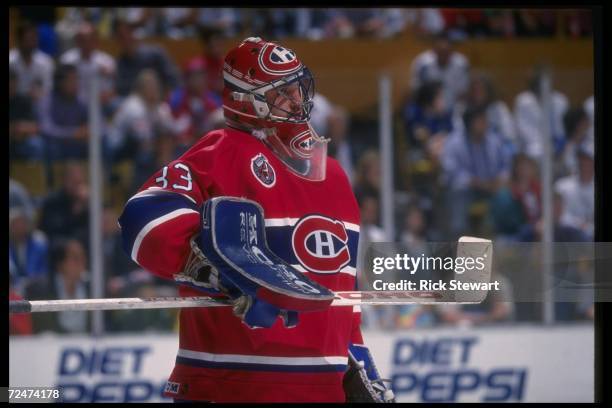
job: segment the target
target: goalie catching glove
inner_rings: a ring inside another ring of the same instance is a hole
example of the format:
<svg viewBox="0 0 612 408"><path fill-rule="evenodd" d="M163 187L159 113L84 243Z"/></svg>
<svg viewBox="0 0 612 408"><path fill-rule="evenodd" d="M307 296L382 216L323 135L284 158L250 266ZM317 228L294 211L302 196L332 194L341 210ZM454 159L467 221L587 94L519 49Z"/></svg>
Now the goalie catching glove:
<svg viewBox="0 0 612 408"><path fill-rule="evenodd" d="M328 289L311 280L276 255L269 249L266 241L263 209L254 201L231 197L216 197L204 203L201 219L201 234L191 240L192 254L188 260L184 273L174 276L176 280L213 294L224 294L232 299L234 313L251 328L264 327L271 327L280 315L286 327L294 327L298 322L297 312L322 310L328 307L334 299L334 294Z"/></svg>
<svg viewBox="0 0 612 408"><path fill-rule="evenodd" d="M390 380L381 379L368 348L364 346L351 344L349 347L349 367L343 378L343 386L346 397L346 402L363 402L386 403L395 403L395 398L393 392L383 383Z"/></svg>

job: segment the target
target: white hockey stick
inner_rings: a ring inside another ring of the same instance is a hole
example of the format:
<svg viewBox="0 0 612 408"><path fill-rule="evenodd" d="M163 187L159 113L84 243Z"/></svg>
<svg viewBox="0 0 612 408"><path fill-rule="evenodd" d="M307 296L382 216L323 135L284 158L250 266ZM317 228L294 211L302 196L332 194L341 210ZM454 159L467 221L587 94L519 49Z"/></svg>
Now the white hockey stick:
<svg viewBox="0 0 612 408"><path fill-rule="evenodd" d="M231 306L229 300L209 297L153 297L151 298L115 298L93 299L49 300L30 301L24 300L9 302L9 313L15 313L106 310L139 309L179 308L202 307L212 307ZM346 291L342 292L335 292L335 298L330 306L377 305L411 304L415 303L424 304L457 303L451 293L446 295L442 292L402 291ZM460 302L464 303L479 303L477 302Z"/></svg>
<svg viewBox="0 0 612 408"><path fill-rule="evenodd" d="M9 313L20 313L74 311L143 309L178 308L231 306L229 299L206 297L154 297L152 298L116 298L94 299L52 300L28 301L29 300L9 301ZM480 303L487 296L487 291L482 290L474 291L447 291L345 291L335 292L335 297L330 306L381 305L423 304L443 304L447 303L464 304L473 304ZM478 238L466 237L460 237L456 256L481 256L485 254L486 261L483 270L476 274L462 278L462 282L471 282L476 284L489 282L491 274L492 247L491 241ZM475 252L474 246L460 244L464 242L469 243L482 243L487 244L483 251L481 246L477 247Z"/></svg>

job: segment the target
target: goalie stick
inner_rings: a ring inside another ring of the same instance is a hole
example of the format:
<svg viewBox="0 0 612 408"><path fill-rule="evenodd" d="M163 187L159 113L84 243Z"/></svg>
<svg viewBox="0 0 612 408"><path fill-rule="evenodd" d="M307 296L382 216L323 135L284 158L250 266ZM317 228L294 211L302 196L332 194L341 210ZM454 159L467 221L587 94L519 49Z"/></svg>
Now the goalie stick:
<svg viewBox="0 0 612 408"><path fill-rule="evenodd" d="M9 313L55 312L68 310L75 311L101 310L144 309L177 308L232 306L231 299L207 297L203 297L169 297L84 299L31 301L25 300L9 301ZM383 305L424 304L476 304L483 301L488 292L483 290L469 291L345 291L333 292L334 298L330 306ZM476 274L467 274L471 276L460 277L462 281L468 283L485 283L490 282L492 258L492 241L484 239L464 236L459 239L457 250L457 256L467 256L484 255L485 260L485 267ZM479 244L474 250L474 243L484 244L484 252Z"/></svg>
<svg viewBox="0 0 612 408"><path fill-rule="evenodd" d="M149 298L115 298L93 299L47 300L30 301L26 300L9 301L9 313L57 312L62 311L118 310L125 309L149 309L172 308L211 307L232 306L230 299L207 297L153 297ZM480 302L456 302L453 293L408 291L343 291L334 293L334 299L330 306L379 305L427 304L455 303L471 304Z"/></svg>

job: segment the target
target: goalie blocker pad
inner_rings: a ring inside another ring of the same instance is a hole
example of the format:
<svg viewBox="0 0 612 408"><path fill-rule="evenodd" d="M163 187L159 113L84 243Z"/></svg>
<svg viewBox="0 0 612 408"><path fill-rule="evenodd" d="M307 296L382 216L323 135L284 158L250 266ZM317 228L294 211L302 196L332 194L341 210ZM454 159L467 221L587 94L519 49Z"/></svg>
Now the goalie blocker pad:
<svg viewBox="0 0 612 408"><path fill-rule="evenodd" d="M272 252L267 245L263 210L261 206L252 200L230 197L215 197L205 202L202 214L202 226L200 240L200 248L209 261L218 269L222 285L234 296L246 295L255 301L262 301L281 310L299 312L313 311L326 309L333 302L334 294L329 289L309 279Z"/></svg>
<svg viewBox="0 0 612 408"><path fill-rule="evenodd" d="M383 383L389 381L381 378L370 352L368 348L362 345L349 344L349 364L348 369L343 378L343 386L347 402L396 403L392 390Z"/></svg>

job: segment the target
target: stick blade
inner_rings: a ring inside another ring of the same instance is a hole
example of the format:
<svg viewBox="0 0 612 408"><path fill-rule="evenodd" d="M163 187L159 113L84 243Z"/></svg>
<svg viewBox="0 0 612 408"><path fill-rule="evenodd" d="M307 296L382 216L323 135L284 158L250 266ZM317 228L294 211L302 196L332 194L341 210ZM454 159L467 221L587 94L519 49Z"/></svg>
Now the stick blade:
<svg viewBox="0 0 612 408"><path fill-rule="evenodd" d="M458 241L456 258L470 258L480 262L485 266L481 269L476 268L460 273L455 269L456 279L464 284L481 286L490 282L492 270L493 251L493 244L491 240L477 237L467 236L461 236ZM485 299L488 294L487 290L480 289L476 290L457 290L454 294L456 303L480 303Z"/></svg>

